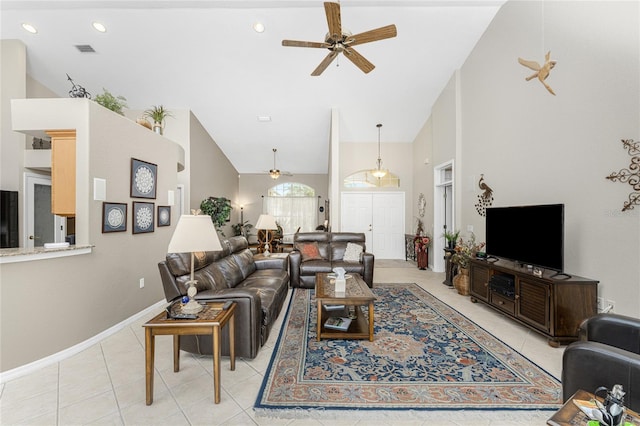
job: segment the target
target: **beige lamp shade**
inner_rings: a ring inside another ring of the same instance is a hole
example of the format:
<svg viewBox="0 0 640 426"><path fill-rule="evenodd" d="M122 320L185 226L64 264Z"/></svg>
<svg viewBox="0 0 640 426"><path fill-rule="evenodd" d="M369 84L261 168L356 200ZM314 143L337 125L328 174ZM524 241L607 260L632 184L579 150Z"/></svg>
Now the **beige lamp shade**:
<svg viewBox="0 0 640 426"><path fill-rule="evenodd" d="M222 249L217 232L210 216L206 215L182 215L179 220L168 247L168 252L173 253L181 253L207 251L218 251Z"/></svg>
<svg viewBox="0 0 640 426"><path fill-rule="evenodd" d="M260 229L267 230L276 230L278 229L275 218L269 214L261 214L259 217L255 227L260 230Z"/></svg>

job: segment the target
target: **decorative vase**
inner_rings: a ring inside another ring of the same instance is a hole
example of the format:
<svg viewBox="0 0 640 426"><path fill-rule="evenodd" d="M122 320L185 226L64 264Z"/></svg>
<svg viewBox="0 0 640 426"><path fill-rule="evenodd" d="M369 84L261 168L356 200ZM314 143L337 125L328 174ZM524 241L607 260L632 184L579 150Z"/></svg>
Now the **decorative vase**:
<svg viewBox="0 0 640 426"><path fill-rule="evenodd" d="M422 251L419 251L416 253L417 257L417 266L420 270L424 270L427 268L428 264L428 255L426 251L426 250Z"/></svg>
<svg viewBox="0 0 640 426"><path fill-rule="evenodd" d="M469 272L468 268L464 268L460 267L458 271L458 274L454 277L453 282L454 286L460 295L465 295L463 296L469 295L469 287L470 285Z"/></svg>
<svg viewBox="0 0 640 426"><path fill-rule="evenodd" d="M138 117L136 120L137 124L139 124L151 130L152 128L152 127L148 120L144 117Z"/></svg>
<svg viewBox="0 0 640 426"><path fill-rule="evenodd" d="M163 127L161 123L155 122L154 121L153 127L153 131L158 134L163 135Z"/></svg>

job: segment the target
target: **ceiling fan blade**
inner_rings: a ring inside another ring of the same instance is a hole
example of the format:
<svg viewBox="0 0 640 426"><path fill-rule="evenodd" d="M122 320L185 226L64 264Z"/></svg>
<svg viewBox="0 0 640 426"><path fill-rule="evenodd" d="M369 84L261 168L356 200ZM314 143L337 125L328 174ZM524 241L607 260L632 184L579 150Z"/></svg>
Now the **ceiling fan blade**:
<svg viewBox="0 0 640 426"><path fill-rule="evenodd" d="M375 67L375 66L351 47L346 47L343 53L346 57L365 73L371 72Z"/></svg>
<svg viewBox="0 0 640 426"><path fill-rule="evenodd" d="M397 37L397 31L396 26L392 24L387 26L368 31L358 34L353 35L348 37L345 43L350 46L354 46L375 41L390 38Z"/></svg>
<svg viewBox="0 0 640 426"><path fill-rule="evenodd" d="M331 51L324 59L312 73L311 75L314 76L319 76L329 65L333 60L337 57L338 53L337 51Z"/></svg>
<svg viewBox="0 0 640 426"><path fill-rule="evenodd" d="M329 31L329 38L334 42L342 39L341 17L340 14L340 4L332 2L325 2L324 4L327 20Z"/></svg>
<svg viewBox="0 0 640 426"><path fill-rule="evenodd" d="M298 41L294 40L282 40L282 46L294 47L298 47L321 48L330 48L331 46L330 44L323 42Z"/></svg>

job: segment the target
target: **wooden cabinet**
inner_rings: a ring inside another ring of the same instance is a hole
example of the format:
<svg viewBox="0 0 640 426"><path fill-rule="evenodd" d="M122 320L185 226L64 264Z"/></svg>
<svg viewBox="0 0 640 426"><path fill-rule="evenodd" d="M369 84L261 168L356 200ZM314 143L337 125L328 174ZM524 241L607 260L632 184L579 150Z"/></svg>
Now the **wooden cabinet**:
<svg viewBox="0 0 640 426"><path fill-rule="evenodd" d="M583 320L597 313L597 281L577 276L554 275L554 271L545 271L542 277L535 276L529 268L518 266L513 261L499 260L495 262L474 259L470 263L470 295L472 302L482 302L528 327L548 337L550 345L555 347L578 340L578 327Z"/></svg>
<svg viewBox="0 0 640 426"><path fill-rule="evenodd" d="M60 216L71 217L75 216L76 198L76 130L50 130L46 132L52 138L51 167L51 185L52 213Z"/></svg>

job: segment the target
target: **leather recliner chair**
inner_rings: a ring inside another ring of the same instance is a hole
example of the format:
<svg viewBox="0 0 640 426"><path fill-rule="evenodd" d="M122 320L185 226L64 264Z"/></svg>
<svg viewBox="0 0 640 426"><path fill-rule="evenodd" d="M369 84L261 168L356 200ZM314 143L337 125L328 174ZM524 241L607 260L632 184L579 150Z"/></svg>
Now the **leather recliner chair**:
<svg viewBox="0 0 640 426"><path fill-rule="evenodd" d="M365 233L335 232L307 232L294 234L294 247L289 256L290 287L315 288L315 274L321 272L329 273L336 267L343 267L347 273L356 273L360 274L369 287L373 287L374 254L366 252L365 239ZM359 261L353 262L343 260L348 243L358 244L363 248ZM316 244L321 258L313 260L304 260L300 251L300 246L309 243Z"/></svg>
<svg viewBox="0 0 640 426"><path fill-rule="evenodd" d="M615 384L620 384L626 393L624 399L625 406L636 412L640 411L640 319L614 314L599 314L585 320L580 326L580 341L569 344L563 355L562 381L563 393L563 401L567 401L579 388L593 393L598 387L603 386L611 390Z"/></svg>

